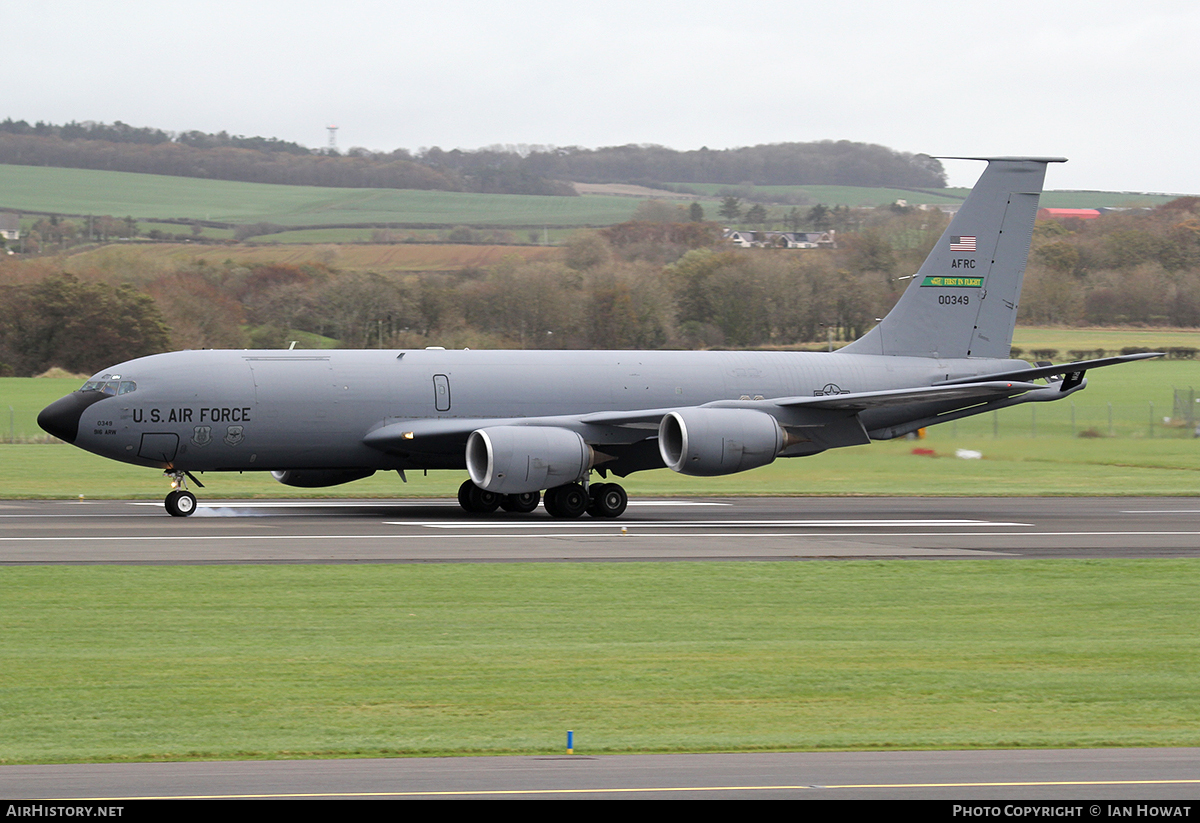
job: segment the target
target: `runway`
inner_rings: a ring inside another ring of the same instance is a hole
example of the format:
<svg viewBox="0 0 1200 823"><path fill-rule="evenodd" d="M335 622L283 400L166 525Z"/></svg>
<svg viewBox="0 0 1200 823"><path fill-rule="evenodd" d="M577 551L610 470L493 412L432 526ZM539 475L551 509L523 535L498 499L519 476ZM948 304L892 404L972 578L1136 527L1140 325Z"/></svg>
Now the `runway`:
<svg viewBox="0 0 1200 823"><path fill-rule="evenodd" d="M1188 810L1200 789L1200 749L1109 749L1095 750L775 753L674 755L489 757L25 766L0 767L0 798L86 800L106 806L139 799L534 799L917 799L950 801L1071 802L1082 807L1075 817L1116 817L1106 801L1152 800Z"/></svg>
<svg viewBox="0 0 1200 823"><path fill-rule="evenodd" d="M545 514L472 516L449 500L203 500L195 517L171 519L158 501L0 501L0 565L61 564L134 564L739 561L902 558L916 560L1197 557L1200 553L1200 502L1187 498L708 498L635 501L619 520L554 520ZM725 798L1003 800L1013 801L1184 800L1200 795L1200 749L1107 749L1052 751L889 752L449 758L367 760L0 766L0 798L88 798L105 805L145 797L514 798ZM1105 802L1086 816L1114 816Z"/></svg>
<svg viewBox="0 0 1200 823"><path fill-rule="evenodd" d="M540 509L530 514L467 515L451 500L306 500L203 501L192 518L170 518L155 501L0 501L0 564L115 564L677 561L891 558L938 559L1047 557L1100 558L1188 557L1200 555L1200 502L1189 498L702 498L633 501L622 519L553 520Z"/></svg>

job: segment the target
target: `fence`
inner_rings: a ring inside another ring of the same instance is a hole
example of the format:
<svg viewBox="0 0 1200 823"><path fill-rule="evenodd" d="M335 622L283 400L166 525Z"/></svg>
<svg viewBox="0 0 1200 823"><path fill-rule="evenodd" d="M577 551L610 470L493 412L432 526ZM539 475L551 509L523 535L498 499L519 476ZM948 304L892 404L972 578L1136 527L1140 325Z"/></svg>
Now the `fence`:
<svg viewBox="0 0 1200 823"><path fill-rule="evenodd" d="M1174 408L1148 401L1139 403L1080 403L1070 400L1047 403L1032 403L929 427L925 432L933 440L960 437L992 438L1022 436L1034 437L1049 436L1150 438L1191 438L1200 436L1197 430L1197 398L1194 390L1175 390Z"/></svg>

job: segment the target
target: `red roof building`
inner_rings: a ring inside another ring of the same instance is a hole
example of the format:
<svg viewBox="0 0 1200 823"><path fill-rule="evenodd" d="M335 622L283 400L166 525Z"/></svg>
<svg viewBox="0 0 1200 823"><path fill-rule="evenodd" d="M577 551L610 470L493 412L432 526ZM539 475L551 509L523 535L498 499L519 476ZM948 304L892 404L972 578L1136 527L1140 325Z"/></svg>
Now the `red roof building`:
<svg viewBox="0 0 1200 823"><path fill-rule="evenodd" d="M1094 209L1047 208L1040 208L1037 214L1037 219L1065 219L1072 218L1085 220L1098 218L1102 215L1098 210Z"/></svg>

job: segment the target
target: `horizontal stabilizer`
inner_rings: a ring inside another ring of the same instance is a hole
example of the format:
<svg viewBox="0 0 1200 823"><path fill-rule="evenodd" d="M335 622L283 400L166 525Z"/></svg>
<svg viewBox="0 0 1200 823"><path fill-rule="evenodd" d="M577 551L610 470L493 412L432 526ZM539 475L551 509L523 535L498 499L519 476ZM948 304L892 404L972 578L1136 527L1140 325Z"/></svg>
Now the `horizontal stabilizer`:
<svg viewBox="0 0 1200 823"><path fill-rule="evenodd" d="M1014 396L1045 387L1034 383L1010 381L975 381L969 383L878 391L777 399L770 402L780 406L826 409L858 410L946 401L984 402L999 398Z"/></svg>
<svg viewBox="0 0 1200 823"><path fill-rule="evenodd" d="M1089 369L1153 358L1163 357L1164 353L1137 353L1134 354L1086 360L1048 366L1042 366L1019 370L951 380L940 382L934 385L946 386L983 381L1007 380L1012 379L1026 381L1039 378L1083 372Z"/></svg>

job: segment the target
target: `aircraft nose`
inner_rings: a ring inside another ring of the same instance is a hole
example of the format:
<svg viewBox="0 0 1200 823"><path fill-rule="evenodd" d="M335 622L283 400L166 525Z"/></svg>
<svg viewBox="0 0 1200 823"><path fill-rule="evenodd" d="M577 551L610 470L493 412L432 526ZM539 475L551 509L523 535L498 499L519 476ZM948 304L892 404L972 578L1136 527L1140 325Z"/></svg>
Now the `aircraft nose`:
<svg viewBox="0 0 1200 823"><path fill-rule="evenodd" d="M84 410L95 402L103 399L107 396L100 392L75 392L56 401L41 411L37 418L38 425L48 433L69 443L73 443L77 437L80 419Z"/></svg>

